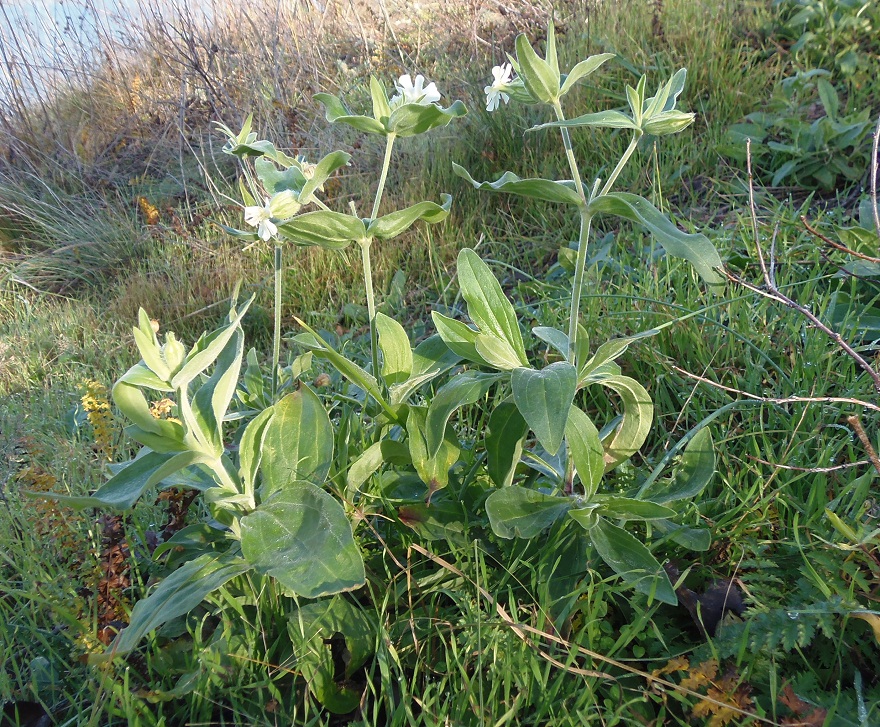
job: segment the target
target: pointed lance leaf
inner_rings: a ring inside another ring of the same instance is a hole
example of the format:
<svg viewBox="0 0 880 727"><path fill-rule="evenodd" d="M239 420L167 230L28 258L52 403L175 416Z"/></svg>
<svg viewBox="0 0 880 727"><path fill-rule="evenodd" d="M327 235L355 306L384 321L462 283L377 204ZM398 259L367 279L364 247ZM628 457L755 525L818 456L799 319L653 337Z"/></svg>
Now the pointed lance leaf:
<svg viewBox="0 0 880 727"><path fill-rule="evenodd" d="M704 234L691 234L681 231L661 212L647 200L640 196L628 193L616 192L597 197L590 204L590 212L594 214L610 214L637 222L647 228L668 254L688 260L707 283L713 286L723 283L724 279L715 269L724 265L716 249Z"/></svg>
<svg viewBox="0 0 880 727"><path fill-rule="evenodd" d="M447 194L441 195L442 204L426 201L378 218L370 222L366 230L367 236L383 239L390 239L400 234L409 228L417 221L424 221L433 224L439 223L448 216L452 200L451 196Z"/></svg>
<svg viewBox="0 0 880 727"><path fill-rule="evenodd" d="M595 72L599 67L617 55L613 53L604 53L602 54L594 55L576 64L566 76L560 91L560 96L567 94L577 81Z"/></svg>
<svg viewBox="0 0 880 727"><path fill-rule="evenodd" d="M528 432L528 426L514 403L510 401L504 401L493 410L488 423L488 432L485 438L485 444L487 459L487 472L495 484L500 487L506 487L511 485L522 454L524 440Z"/></svg>
<svg viewBox="0 0 880 727"><path fill-rule="evenodd" d="M353 241L363 239L366 235L366 228L362 220L354 216L328 210L319 210L300 215L278 226L278 231L287 238L298 244L307 246L311 245L329 249L342 249L346 247Z"/></svg>
<svg viewBox="0 0 880 727"><path fill-rule="evenodd" d="M453 163L453 170L456 175L466 180L478 190L510 193L529 198L538 199L551 202L580 206L582 201L576 190L575 185L570 181L556 181L539 178L531 178L523 179L511 172L506 172L494 182L481 182L474 180L463 167Z"/></svg>

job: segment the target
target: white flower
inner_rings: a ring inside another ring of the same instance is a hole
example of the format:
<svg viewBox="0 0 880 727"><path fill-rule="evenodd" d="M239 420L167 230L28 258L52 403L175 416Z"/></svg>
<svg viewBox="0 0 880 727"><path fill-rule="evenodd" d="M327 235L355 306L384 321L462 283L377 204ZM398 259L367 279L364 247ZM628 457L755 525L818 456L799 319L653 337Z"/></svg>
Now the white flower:
<svg viewBox="0 0 880 727"><path fill-rule="evenodd" d="M267 241L278 233L277 227L272 221L271 200L267 198L264 206L246 206L244 212L245 223L258 228L258 235L262 240Z"/></svg>
<svg viewBox="0 0 880 727"><path fill-rule="evenodd" d="M487 98L487 111L494 111L499 107L501 99L507 104L509 101L509 96L505 91L512 80L512 66L509 62L501 66L495 66L492 70L493 80L492 84L483 88Z"/></svg>
<svg viewBox="0 0 880 727"><path fill-rule="evenodd" d="M427 87L424 86L425 79L421 74L417 75L414 81L409 74L403 74L395 85L398 94L389 100L392 107L408 104L430 105L437 102L442 98L434 82L429 83Z"/></svg>

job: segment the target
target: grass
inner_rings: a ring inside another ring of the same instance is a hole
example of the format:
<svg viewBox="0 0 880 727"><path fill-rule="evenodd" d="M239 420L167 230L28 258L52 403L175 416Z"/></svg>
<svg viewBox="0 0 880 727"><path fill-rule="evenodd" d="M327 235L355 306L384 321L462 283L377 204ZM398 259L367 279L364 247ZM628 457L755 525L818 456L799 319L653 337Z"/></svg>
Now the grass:
<svg viewBox="0 0 880 727"><path fill-rule="evenodd" d="M445 226L417 228L377 251L374 267L382 298L417 337L431 331L426 308L459 305L453 262L457 249L473 245L494 267L524 320L563 328L570 282L560 251L577 232L556 207L476 194L452 174L446 160L455 159L477 178L493 178L503 169L559 176L556 137L522 130L545 119L522 105L491 116L480 112L482 76L520 30L539 34L545 16L525 4L500 21L489 6L456 8L444 22L431 6L407 23L394 13L390 29L359 14L363 30L339 17L296 11L279 24L264 6L249 6L247 18L262 36L227 23L210 28L184 10L178 28L150 4L88 85L35 103L19 95L3 106L2 133L10 151L0 161L0 659L0 725L17 724L12 709L45 709L58 724L598 725L723 723L870 725L880 719L876 474L848 416L858 415L874 450L880 445L876 411L839 401L752 401L710 383L772 399L842 397L877 403L870 381L834 342L795 313L733 284L714 296L679 262L661 257L640 230L606 223L597 230L581 314L594 347L609 338L672 324L631 348L619 362L625 373L647 383L657 411L647 446L605 483L612 491L630 488L662 461L673 443L710 417L717 451L716 477L685 519L712 528L710 549L698 553L652 535L657 556L670 561L696 596L731 578L746 607L706 637L697 622L703 612L651 603L615 579L572 524L552 528L533 541L497 539L474 502L464 530L416 532L391 515L357 523L356 534L367 561L368 586L345 599L373 624L365 665L339 680L354 642L331 638L337 682L364 696L347 717L329 714L310 689L287 632L305 606L255 576L231 581L190 614L153 635L134 657L103 667L86 667L80 657L100 648L105 608L117 608L120 621L166 567L150 558L149 542L171 517L168 501L144 502L117 522L26 495L26 491L90 492L104 480L106 464L80 400L86 380L110 385L138 358L129 332L140 306L187 342L220 322L238 281L258 298L245 323L247 342L264 355L271 339L271 252L258 246L243 252L209 222L240 223L232 168L223 159L209 121L237 122L252 108L264 134L316 155L336 147L356 152L353 166L333 194L339 208L352 199L363 209L382 152L322 122L309 99L316 90L342 91L354 108L366 102L354 91L369 71L392 77L406 59L450 90L464 90L471 114L452 130L402 144L401 160L389 181L388 209L451 192L456 204ZM558 8L562 62L612 48L625 60L576 96L586 109L621 102L607 92L648 72L652 84L687 65L686 106L699 114L693 129L642 147L620 187L644 193L688 229L710 229L728 264L751 281L758 276L743 172L717 153L728 126L757 109L798 61L770 43L778 15L762 3L668 1L653 8L641 2ZM775 229L778 286L822 316L836 291L861 287L839 273L844 257L825 248L799 221L802 215L831 238L851 223L857 192L817 198L804 189L777 196L758 187L759 232L766 252ZM330 332L354 352L365 346L357 256L304 248L287 251L285 330L299 317ZM600 175L627 143L620 134L582 132L574 140L588 176ZM614 398L589 388L581 403L599 423L617 415ZM868 106L878 92L875 73L850 81L849 109ZM110 432L117 462L133 453L117 419ZM463 431L485 431L488 407L461 416ZM148 76L121 55L124 44L143 49ZM385 513L396 513L397 502L387 492L377 495ZM156 207L160 220L150 225L138 196ZM856 533L859 544L835 526L828 509ZM407 275L402 297L393 288L397 270ZM353 36L356 52L334 63ZM333 416L351 416L342 402Z"/></svg>

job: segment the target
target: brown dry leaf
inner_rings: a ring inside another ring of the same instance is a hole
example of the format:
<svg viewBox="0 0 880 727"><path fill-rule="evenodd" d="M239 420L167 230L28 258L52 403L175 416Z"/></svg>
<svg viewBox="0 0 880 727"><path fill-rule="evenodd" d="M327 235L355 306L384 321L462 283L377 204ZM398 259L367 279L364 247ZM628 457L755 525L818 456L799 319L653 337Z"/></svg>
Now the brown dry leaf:
<svg viewBox="0 0 880 727"><path fill-rule="evenodd" d="M794 713L794 716L783 719L781 725L796 725L800 727L822 727L827 716L827 710L813 705L796 695L790 684L786 684L777 700Z"/></svg>
<svg viewBox="0 0 880 727"><path fill-rule="evenodd" d="M718 662L713 659L702 663L697 666L690 669L687 676L681 681L681 686L691 690L696 691L705 686L710 685L717 674L718 666Z"/></svg>

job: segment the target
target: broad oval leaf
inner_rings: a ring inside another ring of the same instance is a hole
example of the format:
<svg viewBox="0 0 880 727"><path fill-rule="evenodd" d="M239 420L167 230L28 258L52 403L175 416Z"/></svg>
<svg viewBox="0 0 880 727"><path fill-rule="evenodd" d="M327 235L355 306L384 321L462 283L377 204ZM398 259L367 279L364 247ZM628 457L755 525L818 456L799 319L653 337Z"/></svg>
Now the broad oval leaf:
<svg viewBox="0 0 880 727"><path fill-rule="evenodd" d="M569 498L547 495L537 491L513 485L492 492L486 500L486 509L493 532L499 537L507 539L518 538L533 538L565 515L572 508L572 502Z"/></svg>
<svg viewBox="0 0 880 727"><path fill-rule="evenodd" d="M499 283L487 265L473 250L466 248L461 250L458 256L457 267L461 293L467 304L468 315L482 333L489 333L504 340L510 345L523 367L528 364L518 320L512 305L503 292Z"/></svg>
<svg viewBox="0 0 880 727"><path fill-rule="evenodd" d="M274 407L274 415L268 424L263 441L261 463L262 478L261 497L265 500L275 491L282 490L296 481L307 481L318 484L323 483L328 476L333 457L334 443L333 428L322 402L308 386L301 385L299 390L284 396Z"/></svg>
<svg viewBox="0 0 880 727"><path fill-rule="evenodd" d="M201 603L209 594L237 576L249 571L249 566L242 558L228 554L206 554L186 563L164 579L148 597L139 601L132 610L130 624L120 633L103 654L89 656L89 663L102 663L131 652L147 634L173 619L186 614Z"/></svg>
<svg viewBox="0 0 880 727"><path fill-rule="evenodd" d="M551 454L555 454L562 443L567 421L577 385L577 376L575 368L567 362L556 362L539 371L528 368L517 368L512 371L511 378L514 401L521 414L544 448Z"/></svg>
<svg viewBox="0 0 880 727"><path fill-rule="evenodd" d="M412 352L413 360L412 372L407 380L392 387L389 393L391 405L396 406L405 402L417 389L441 375L460 362L461 358L457 353L449 349L439 335L433 335L421 342Z"/></svg>
<svg viewBox="0 0 880 727"><path fill-rule="evenodd" d="M366 230L367 236L383 239L390 239L402 233L419 220L432 224L439 223L448 216L452 200L451 195L441 194L441 204L428 201L422 202L378 218L370 222Z"/></svg>
<svg viewBox="0 0 880 727"><path fill-rule="evenodd" d="M456 175L468 181L478 190L509 193L533 199L538 199L555 203L569 204L580 206L584 203L577 192L574 184L569 181L557 181L540 178L521 178L511 172L507 171L494 182L481 182L474 180L466 170L457 164L453 163L453 170Z"/></svg>
<svg viewBox="0 0 880 727"><path fill-rule="evenodd" d="M601 558L630 585L640 592L671 605L677 605L678 600L673 587L666 572L644 544L628 532L600 517L588 531L593 544Z"/></svg>
<svg viewBox="0 0 880 727"><path fill-rule="evenodd" d="M382 377L388 387L400 383L408 378L412 370L413 358L408 335L403 327L395 320L380 312L375 317L379 338L379 344L383 359L382 366Z"/></svg>
<svg viewBox="0 0 880 727"><path fill-rule="evenodd" d="M254 490L257 472L262 460L263 449L268 425L274 414L274 407L268 407L248 423L241 438L239 446L239 472L245 492L252 495Z"/></svg>
<svg viewBox="0 0 880 727"><path fill-rule="evenodd" d="M240 519L242 554L249 564L260 573L271 576L296 594L306 598L316 598L358 588L365 583L364 562L353 536L351 526L340 503L325 491L308 482L292 482L276 492L253 512Z"/></svg>
<svg viewBox="0 0 880 727"><path fill-rule="evenodd" d="M350 678L366 661L374 651L376 626L363 608L359 607L341 596L301 605L288 621L288 630L296 657L296 668L308 684L309 689L328 711L338 714L346 714L354 710L360 702L362 691L354 686ZM344 673L336 674L336 657L332 641L339 634L345 640L346 654Z"/></svg>
<svg viewBox="0 0 880 727"><path fill-rule="evenodd" d="M487 458L487 472L495 484L500 487L506 487L512 484L514 475L522 453L524 440L528 432L528 426L514 403L510 401L504 401L494 409L489 418L488 427L489 431L485 438L485 443Z"/></svg>
<svg viewBox="0 0 880 727"><path fill-rule="evenodd" d="M575 406L571 406L568 421L565 428L565 434L570 454L584 490L584 498L589 501L596 491L605 471L604 452L597 428L587 414Z"/></svg>
<svg viewBox="0 0 880 727"><path fill-rule="evenodd" d="M278 231L297 244L317 246L327 249L342 249L352 242L366 237L366 229L364 223L361 219L354 216L328 210L319 210L298 216L278 226Z"/></svg>
<svg viewBox="0 0 880 727"><path fill-rule="evenodd" d="M555 328L539 326L532 328L532 333L539 339L553 348L566 359L568 359L569 353L569 339L567 334Z"/></svg>
<svg viewBox="0 0 880 727"><path fill-rule="evenodd" d="M688 260L704 280L712 287L724 283L724 279L716 270L724 265L716 249L706 236L700 233L692 234L681 231L661 212L647 200L635 194L619 192L615 192L599 196L590 203L590 212L594 214L610 214L634 221L644 226L670 255Z"/></svg>
<svg viewBox="0 0 880 727"><path fill-rule="evenodd" d="M516 351L507 340L491 334L479 333L475 339L474 344L478 357L486 362L489 366L504 371L508 371L519 367L523 364Z"/></svg>

